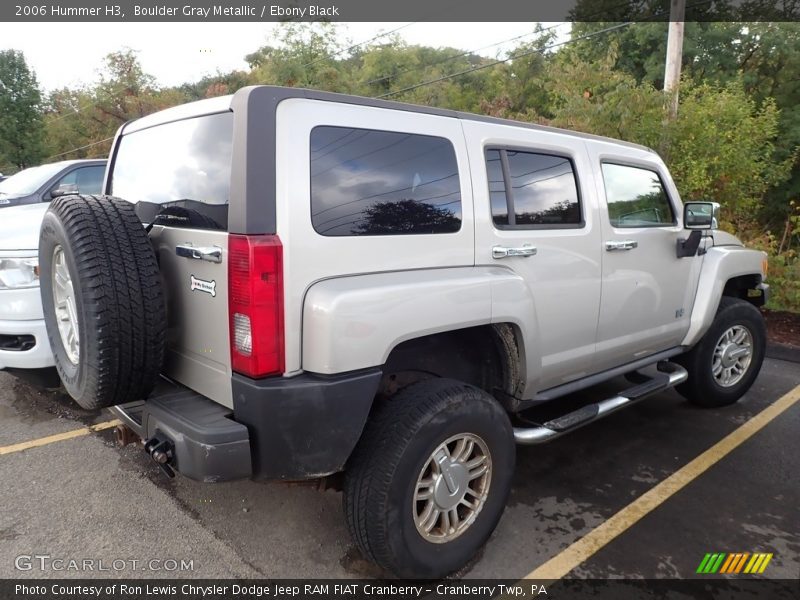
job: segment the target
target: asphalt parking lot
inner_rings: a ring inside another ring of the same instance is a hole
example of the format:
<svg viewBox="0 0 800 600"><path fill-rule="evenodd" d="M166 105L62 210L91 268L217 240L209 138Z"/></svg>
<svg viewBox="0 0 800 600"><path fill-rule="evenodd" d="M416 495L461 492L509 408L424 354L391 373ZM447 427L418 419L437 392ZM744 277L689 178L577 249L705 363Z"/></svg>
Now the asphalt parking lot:
<svg viewBox="0 0 800 600"><path fill-rule="evenodd" d="M696 459L781 398L800 394L800 364L767 359L757 382L741 403L723 410L703 410L692 407L674 392L664 393L544 446L519 448L514 486L505 515L487 546L459 577L520 579L556 564L567 577L692 578L702 558L709 552L768 552L774 555L762 578L800 579L800 459L797 442L800 425L800 402L793 403L734 449L709 459L676 490L660 484L676 473L682 476ZM191 570L179 574L188 577L266 577L273 578L382 577L386 575L363 560L351 544L341 514L339 492L246 481L218 485L197 483L183 478L167 479L137 446L115 447L112 428L89 432L82 427L111 420L109 413L83 411L60 393L38 388L0 371L0 577L108 577L108 571L54 571L53 559L103 561L118 576L163 578L170 560L191 562ZM600 398L619 381L591 391ZM17 557L50 556L42 562ZM579 552L579 540L594 540ZM141 567L153 559L162 562Z"/></svg>

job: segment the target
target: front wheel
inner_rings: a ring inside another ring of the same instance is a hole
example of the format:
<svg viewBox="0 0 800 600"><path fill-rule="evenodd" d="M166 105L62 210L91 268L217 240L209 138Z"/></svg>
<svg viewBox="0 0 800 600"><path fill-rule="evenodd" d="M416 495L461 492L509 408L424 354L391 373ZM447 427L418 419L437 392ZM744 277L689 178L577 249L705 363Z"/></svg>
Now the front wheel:
<svg viewBox="0 0 800 600"><path fill-rule="evenodd" d="M739 298L723 297L712 325L697 345L689 352L675 360L689 371L688 381L676 387L677 391L695 405L706 407L720 407L730 405L739 400L753 384L760 370L765 355L766 339L766 329L762 315L752 304Z"/></svg>
<svg viewBox="0 0 800 600"><path fill-rule="evenodd" d="M515 459L513 431L507 414L490 395L477 388L449 379L433 379L409 386L377 407L347 468L343 498L345 517L353 539L365 556L397 576L411 578L440 578L463 566L488 539L502 515L510 489Z"/></svg>

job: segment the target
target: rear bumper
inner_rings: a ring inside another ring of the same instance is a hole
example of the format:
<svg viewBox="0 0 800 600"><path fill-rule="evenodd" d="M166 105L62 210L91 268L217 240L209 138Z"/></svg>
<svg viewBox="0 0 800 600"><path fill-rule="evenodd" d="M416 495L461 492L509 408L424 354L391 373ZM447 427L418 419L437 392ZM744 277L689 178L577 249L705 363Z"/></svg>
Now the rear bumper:
<svg viewBox="0 0 800 600"><path fill-rule="evenodd" d="M170 466L185 476L199 481L216 482L250 477L252 473L249 438L247 428L231 419L232 411L192 391L162 379L153 395L147 400L114 407L110 409L123 423L132 429L144 440L166 441L172 444L173 454Z"/></svg>
<svg viewBox="0 0 800 600"><path fill-rule="evenodd" d="M185 476L199 481L216 482L250 477L283 480L300 480L324 476L342 470L360 437L382 375L380 368L332 377L304 374L297 377L254 380L235 374L233 378L234 411L177 384L164 380L148 400L115 407L110 410L144 440L168 441L173 447L173 456L169 466Z"/></svg>
<svg viewBox="0 0 800 600"><path fill-rule="evenodd" d="M250 436L254 477L283 480L301 480L325 476L342 470L360 437L368 416L382 376L380 367L331 376L326 376L307 373L291 378L274 378L255 380L235 374L232 379L235 420L247 426Z"/></svg>

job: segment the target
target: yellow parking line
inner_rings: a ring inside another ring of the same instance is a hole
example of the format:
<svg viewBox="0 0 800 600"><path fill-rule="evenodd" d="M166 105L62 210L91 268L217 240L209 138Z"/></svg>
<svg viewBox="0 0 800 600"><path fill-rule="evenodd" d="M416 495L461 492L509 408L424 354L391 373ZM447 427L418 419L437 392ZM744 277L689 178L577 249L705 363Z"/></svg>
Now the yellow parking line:
<svg viewBox="0 0 800 600"><path fill-rule="evenodd" d="M759 431L773 420L800 400L800 385L799 385L703 453L622 509L582 538L575 542L564 550L526 575L525 579L553 580L562 578L675 494Z"/></svg>
<svg viewBox="0 0 800 600"><path fill-rule="evenodd" d="M117 419L103 422L86 427L65 432L12 445L0 447L0 455L5 455L47 445L58 442L80 437L96 432L115 427L122 423Z"/></svg>

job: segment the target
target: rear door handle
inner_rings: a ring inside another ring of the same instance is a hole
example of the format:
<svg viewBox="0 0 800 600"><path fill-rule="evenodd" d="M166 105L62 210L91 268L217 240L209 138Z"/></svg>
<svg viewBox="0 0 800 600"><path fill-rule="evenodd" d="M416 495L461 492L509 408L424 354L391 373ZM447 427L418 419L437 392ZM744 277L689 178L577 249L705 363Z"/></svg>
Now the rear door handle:
<svg viewBox="0 0 800 600"><path fill-rule="evenodd" d="M195 247L187 243L185 244L176 246L175 250L177 255L186 258L198 260L202 260L214 263L222 263L222 248L217 246L201 247Z"/></svg>
<svg viewBox="0 0 800 600"><path fill-rule="evenodd" d="M511 257L527 257L536 255L537 251L537 248L526 244L521 247L512 247L494 246L492 249L492 254L493 258L497 259Z"/></svg>
<svg viewBox="0 0 800 600"><path fill-rule="evenodd" d="M610 240L605 243L606 251L628 251L638 247L638 242L634 240Z"/></svg>

